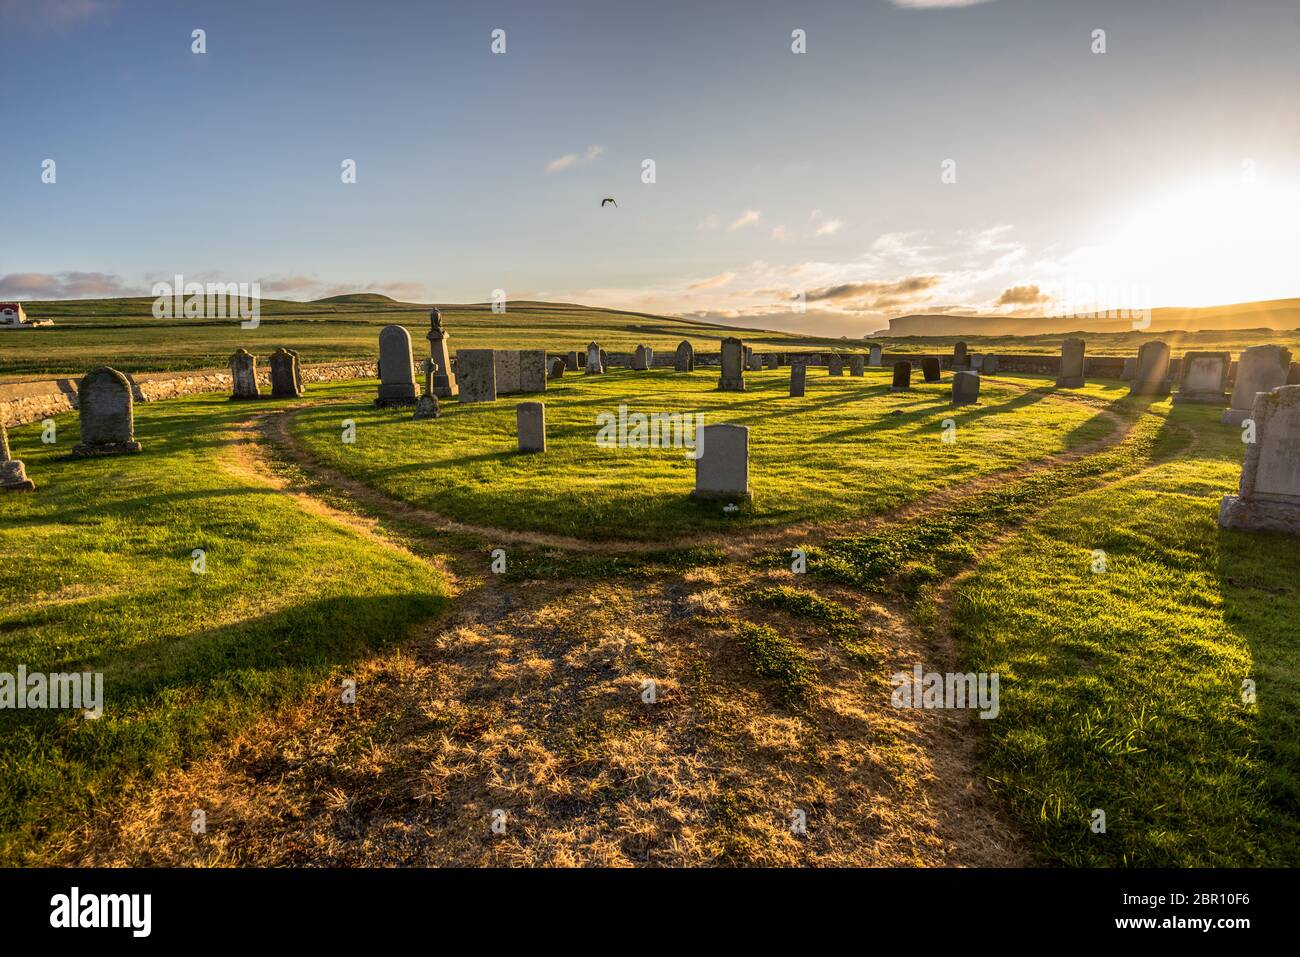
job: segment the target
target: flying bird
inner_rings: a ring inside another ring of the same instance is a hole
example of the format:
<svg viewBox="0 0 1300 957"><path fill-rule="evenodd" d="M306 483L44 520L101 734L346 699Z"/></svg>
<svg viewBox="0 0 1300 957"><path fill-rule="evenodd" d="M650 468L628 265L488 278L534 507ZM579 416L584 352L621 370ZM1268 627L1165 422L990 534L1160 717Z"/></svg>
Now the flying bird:
<svg viewBox="0 0 1300 957"><path fill-rule="evenodd" d="M618 205L614 198L610 197L605 197L607 198L602 199L601 204L602 209L607 204L613 204L617 208Z"/></svg>

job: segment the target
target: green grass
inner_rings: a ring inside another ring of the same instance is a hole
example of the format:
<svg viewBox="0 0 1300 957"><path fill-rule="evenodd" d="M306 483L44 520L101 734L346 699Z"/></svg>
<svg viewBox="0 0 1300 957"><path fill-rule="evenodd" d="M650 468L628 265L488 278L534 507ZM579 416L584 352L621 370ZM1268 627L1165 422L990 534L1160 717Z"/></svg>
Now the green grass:
<svg viewBox="0 0 1300 957"><path fill-rule="evenodd" d="M815 694L817 674L815 667L797 643L770 627L741 621L737 625L736 641L758 676L770 683L777 698L784 704L797 707L808 704Z"/></svg>
<svg viewBox="0 0 1300 957"><path fill-rule="evenodd" d="M543 455L517 454L514 399L478 404L443 403L441 419L416 422L407 410L373 409L373 386L343 385L316 390L314 396L335 402L297 414L291 430L315 458L400 500L476 525L561 534L585 540L655 541L688 534L854 517L917 501L942 488L1107 436L1114 425L1093 408L1051 399L1026 388L1046 382L1032 377L1015 382L985 380L980 406L949 409L950 381L919 386L909 394L890 394L888 370L873 370L865 378L833 377L813 369L805 399L788 398L789 370L747 374L747 393L717 392L717 371L620 371L597 377L571 376L550 382L545 396L549 450ZM681 448L606 449L595 446L599 413L617 414L620 402L633 412L703 412L707 421L750 425L750 476L753 502L737 512L727 513L722 504L693 502L694 463ZM961 441L951 446L941 442L944 420L954 421ZM1105 399L1122 393L1114 385L1096 385L1088 394ZM356 443L342 443L342 421L356 422Z"/></svg>
<svg viewBox="0 0 1300 957"><path fill-rule="evenodd" d="M329 674L346 675L349 667L447 607L446 586L427 566L302 511L291 499L223 468L223 444L229 423L248 415L249 407L207 397L137 406L137 431L144 453L98 460L72 460L67 454L79 437L75 416L60 416L57 444L42 445L38 425L13 429L10 440L38 485L37 493L0 496L0 671L13 673L21 663L31 672L92 671L104 674L105 714L96 721L64 711L0 711L0 864L42 859L43 848L72 822L105 807L153 775L183 763L260 713L294 699ZM206 575L192 572L193 549L206 550Z"/></svg>
<svg viewBox="0 0 1300 957"><path fill-rule="evenodd" d="M1001 674L1001 714L987 724L993 744L986 767L992 783L1051 859L1073 865L1215 866L1296 865L1300 862L1300 652L1300 542L1280 536L1221 531L1215 521L1220 496L1235 486L1243 454L1239 430L1218 425L1218 410L1177 406L1169 417L1199 435L1196 449L1109 485L1057 502L976 570L957 590L959 637L970 667ZM1088 824L1093 808L1106 811L1106 833L1093 833ZM1242 681L1258 683L1258 703L1242 703ZM1106 572L1092 572L1094 548L1106 552Z"/></svg>

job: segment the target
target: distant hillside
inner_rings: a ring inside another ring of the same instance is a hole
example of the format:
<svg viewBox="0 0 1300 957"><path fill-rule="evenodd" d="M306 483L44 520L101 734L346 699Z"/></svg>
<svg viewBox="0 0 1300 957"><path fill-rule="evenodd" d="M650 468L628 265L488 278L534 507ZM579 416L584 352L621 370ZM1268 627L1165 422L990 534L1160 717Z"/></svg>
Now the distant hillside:
<svg viewBox="0 0 1300 957"><path fill-rule="evenodd" d="M1057 334L1072 332L1123 332L1133 329L1132 319L1074 317L1063 318L1045 317L972 316L937 314L902 316L889 321L890 337L967 335L976 336L1027 336ZM1295 298L1199 308L1163 307L1152 310L1150 331L1189 331L1260 329L1291 330L1300 328L1300 300Z"/></svg>
<svg viewBox="0 0 1300 957"><path fill-rule="evenodd" d="M406 305L384 294L372 293L361 293L357 294L345 294L321 298L313 301L317 303L362 304L397 305Z"/></svg>

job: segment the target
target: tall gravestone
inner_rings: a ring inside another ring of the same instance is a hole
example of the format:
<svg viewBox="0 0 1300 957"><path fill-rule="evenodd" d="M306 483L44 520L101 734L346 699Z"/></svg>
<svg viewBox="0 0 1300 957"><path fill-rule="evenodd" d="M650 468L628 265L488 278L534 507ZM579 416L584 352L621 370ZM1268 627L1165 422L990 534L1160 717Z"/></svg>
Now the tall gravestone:
<svg viewBox="0 0 1300 957"><path fill-rule="evenodd" d="M576 351L570 351L565 357L564 361L567 371L576 372L580 367L579 353Z"/></svg>
<svg viewBox="0 0 1300 957"><path fill-rule="evenodd" d="M805 395L807 366L804 362L796 363L791 366L791 374L789 395L792 397L802 397Z"/></svg>
<svg viewBox="0 0 1300 957"><path fill-rule="evenodd" d="M891 391L907 391L911 389L910 381L912 368L910 361L903 360L894 363L892 369L892 378Z"/></svg>
<svg viewBox="0 0 1300 957"><path fill-rule="evenodd" d="M425 336L429 342L430 358L436 366L432 380L432 394L439 399L455 398L458 390L450 358L449 342L450 336L444 330L440 311L436 307L430 311L430 330Z"/></svg>
<svg viewBox="0 0 1300 957"><path fill-rule="evenodd" d="M1084 339L1071 337L1062 342L1060 364L1055 387L1062 388L1082 388L1085 383L1084 371L1086 343Z"/></svg>
<svg viewBox="0 0 1300 957"><path fill-rule="evenodd" d="M0 491L32 491L35 487L34 482L26 475L24 463L13 458L6 429L3 420L0 418Z"/></svg>
<svg viewBox="0 0 1300 957"><path fill-rule="evenodd" d="M424 390L417 402L413 418L417 420L433 419L440 417L440 404L435 390L434 377L438 370L436 362L431 358L425 358L421 364L421 370L424 375Z"/></svg>
<svg viewBox="0 0 1300 957"><path fill-rule="evenodd" d="M844 364L843 357L837 353L832 353L828 360L828 374L831 376L842 376L844 372Z"/></svg>
<svg viewBox="0 0 1300 957"><path fill-rule="evenodd" d="M1170 348L1164 341L1154 340L1143 344L1139 349L1136 372L1130 386L1130 395L1167 395L1171 389L1170 368Z"/></svg>
<svg viewBox="0 0 1300 957"><path fill-rule="evenodd" d="M850 375L860 377L865 376L865 357L860 354L854 354L849 357L850 369Z"/></svg>
<svg viewBox="0 0 1300 957"><path fill-rule="evenodd" d="M271 356L269 361L271 376L272 398L296 398L302 396L300 372L296 353L279 347Z"/></svg>
<svg viewBox="0 0 1300 957"><path fill-rule="evenodd" d="M1248 348L1242 352L1238 360L1236 378L1230 405L1223 415L1222 420L1224 424L1239 425L1251 414L1256 394L1269 391L1287 383L1289 368L1291 364L1291 351L1282 346L1276 345L1261 345Z"/></svg>
<svg viewBox="0 0 1300 957"><path fill-rule="evenodd" d="M748 427L731 424L716 424L699 427L697 436L696 481L693 497L700 499L746 499L750 497L748 473Z"/></svg>
<svg viewBox="0 0 1300 957"><path fill-rule="evenodd" d="M693 347L689 341L682 341L676 349L674 360L674 367L676 372L694 372L694 352Z"/></svg>
<svg viewBox="0 0 1300 957"><path fill-rule="evenodd" d="M745 391L746 387L743 376L744 348L742 341L734 337L728 337L721 342L721 373L718 386L719 391Z"/></svg>
<svg viewBox="0 0 1300 957"><path fill-rule="evenodd" d="M637 346L633 356L632 365L633 370L638 371L647 371L652 367L653 361L653 350L649 347L642 344Z"/></svg>
<svg viewBox="0 0 1300 957"><path fill-rule="evenodd" d="M494 356L497 395L515 394L522 391L521 364L520 352L516 350L495 349Z"/></svg>
<svg viewBox="0 0 1300 957"><path fill-rule="evenodd" d="M878 345L872 345L870 348L868 363L869 367L878 368L882 366L882 347Z"/></svg>
<svg viewBox="0 0 1300 957"><path fill-rule="evenodd" d="M587 352L585 370L585 374L590 375L599 374L603 374L602 356L603 352L600 348L597 343L593 342L587 346Z"/></svg>
<svg viewBox="0 0 1300 957"><path fill-rule="evenodd" d="M600 364L602 372L609 370L610 366L607 352L602 347L599 351Z"/></svg>
<svg viewBox="0 0 1300 957"><path fill-rule="evenodd" d="M1250 418L1255 422L1255 441L1247 445L1237 496L1224 496L1220 506L1219 525L1224 528L1277 532L1300 536L1300 385L1285 385L1268 392L1256 392Z"/></svg>
<svg viewBox="0 0 1300 957"><path fill-rule="evenodd" d="M970 368L967 344L963 341L958 341L954 347L954 352L952 362L952 369L957 370L965 370Z"/></svg>
<svg viewBox="0 0 1300 957"><path fill-rule="evenodd" d="M922 357L921 364L924 382L938 382L941 378L941 364L939 358L931 356Z"/></svg>
<svg viewBox="0 0 1300 957"><path fill-rule="evenodd" d="M951 406L978 404L981 379L979 374L973 371L959 371L954 373L952 380L952 389Z"/></svg>
<svg viewBox="0 0 1300 957"><path fill-rule="evenodd" d="M519 391L523 393L545 392L547 380L546 355L545 350L529 350L518 351L518 372Z"/></svg>
<svg viewBox="0 0 1300 957"><path fill-rule="evenodd" d="M495 402L497 397L495 360L491 349L456 350L458 391L460 403Z"/></svg>
<svg viewBox="0 0 1300 957"><path fill-rule="evenodd" d="M1209 352L1198 351L1185 353L1182 360L1180 388L1173 401L1179 403L1213 404L1221 407L1228 399L1226 392L1231 357L1229 352Z"/></svg>
<svg viewBox="0 0 1300 957"><path fill-rule="evenodd" d="M109 367L100 367L87 374L81 381L78 388L78 399L81 437L71 454L76 457L98 456L141 452L142 447L134 438L133 399L130 383L123 374Z"/></svg>
<svg viewBox="0 0 1300 957"><path fill-rule="evenodd" d="M516 406L517 422L518 450L523 453L546 452L545 410L543 402L521 402Z"/></svg>
<svg viewBox="0 0 1300 957"><path fill-rule="evenodd" d="M415 383L412 344L409 332L402 325L388 325L381 330L379 338L379 363L380 383L377 397L374 404L378 407L407 406L415 405L417 400Z"/></svg>
<svg viewBox="0 0 1300 957"><path fill-rule="evenodd" d="M261 398L257 379L256 358L245 349L239 348L231 357L229 361L232 383L231 400L244 400Z"/></svg>

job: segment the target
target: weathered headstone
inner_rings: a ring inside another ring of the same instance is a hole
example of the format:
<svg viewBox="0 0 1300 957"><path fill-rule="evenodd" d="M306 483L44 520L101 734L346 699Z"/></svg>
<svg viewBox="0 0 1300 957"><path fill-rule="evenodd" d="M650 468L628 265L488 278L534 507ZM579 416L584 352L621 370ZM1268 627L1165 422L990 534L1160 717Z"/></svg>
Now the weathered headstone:
<svg viewBox="0 0 1300 957"><path fill-rule="evenodd" d="M1080 338L1067 338L1062 342L1060 364L1056 384L1057 388L1082 388L1085 384L1084 374L1086 342Z"/></svg>
<svg viewBox="0 0 1300 957"><path fill-rule="evenodd" d="M1229 352L1209 352L1195 351L1186 353L1182 358L1180 388L1172 401L1179 403L1213 404L1222 407L1228 399L1226 392L1228 375L1232 357Z"/></svg>
<svg viewBox="0 0 1300 957"><path fill-rule="evenodd" d="M1170 348L1164 341L1155 340L1144 343L1140 348L1137 360L1137 370L1130 386L1130 395L1167 395L1171 389L1170 368Z"/></svg>
<svg viewBox="0 0 1300 957"><path fill-rule="evenodd" d="M854 354L849 357L850 369L850 375L860 377L865 376L865 356L858 354Z"/></svg>
<svg viewBox="0 0 1300 957"><path fill-rule="evenodd" d="M892 368L893 372L891 391L906 391L911 389L910 383L912 367L910 361L903 360L894 363Z"/></svg>
<svg viewBox="0 0 1300 957"><path fill-rule="evenodd" d="M430 357L436 367L432 381L433 395L441 399L457 397L458 388L450 360L449 343L450 336L443 329L440 311L435 308L430 311L430 329L426 336L430 345Z"/></svg>
<svg viewBox="0 0 1300 957"><path fill-rule="evenodd" d="M549 379L558 379L563 377L566 367L566 359L559 357L553 357L549 359L550 370L549 368Z"/></svg>
<svg viewBox="0 0 1300 957"><path fill-rule="evenodd" d="M636 371L647 371L652 367L653 361L653 350L649 347L642 344L637 346L634 353L632 361L632 369Z"/></svg>
<svg viewBox="0 0 1300 957"><path fill-rule="evenodd" d="M962 370L969 369L969 359L967 345L964 341L958 341L954 347L954 352L951 366L953 370Z"/></svg>
<svg viewBox="0 0 1300 957"><path fill-rule="evenodd" d="M473 349L469 350L457 350L457 379L459 390L459 402L464 403L496 401L497 397L495 360L491 349Z"/></svg>
<svg viewBox="0 0 1300 957"><path fill-rule="evenodd" d="M921 366L924 382L937 382L941 380L941 363L939 358L931 356L926 356L921 359Z"/></svg>
<svg viewBox="0 0 1300 957"><path fill-rule="evenodd" d="M1291 364L1291 351L1280 345L1261 345L1248 348L1241 353L1238 360L1236 378L1230 405L1223 415L1222 420L1224 424L1239 425L1250 416L1256 394L1269 391L1287 383L1289 368Z"/></svg>
<svg viewBox="0 0 1300 957"><path fill-rule="evenodd" d="M81 439L71 453L77 457L108 455L141 452L142 446L134 439L133 398L130 384L123 374L109 367L99 367L86 375L79 383L78 393Z"/></svg>
<svg viewBox="0 0 1300 957"><path fill-rule="evenodd" d="M421 370L424 375L424 391L417 402L413 418L417 420L431 419L440 417L440 405L437 395L433 377L438 371L437 363L431 358L425 358L421 364Z"/></svg>
<svg viewBox="0 0 1300 957"><path fill-rule="evenodd" d="M544 403L532 401L520 403L516 406L518 442L518 450L523 453L546 452L546 437Z"/></svg>
<svg viewBox="0 0 1300 957"><path fill-rule="evenodd" d="M762 356L751 351L748 355L747 360L747 370L754 372L761 371L763 367L763 363Z"/></svg>
<svg viewBox="0 0 1300 957"><path fill-rule="evenodd" d="M570 351L565 358L564 362L568 371L577 371L581 366L581 362L578 351Z"/></svg>
<svg viewBox="0 0 1300 957"><path fill-rule="evenodd" d="M952 391L951 406L978 404L981 376L973 371L959 371L954 373L952 381Z"/></svg>
<svg viewBox="0 0 1300 957"><path fill-rule="evenodd" d="M244 400L261 398L257 379L256 358L244 348L238 348L229 360L232 383L231 400Z"/></svg>
<svg viewBox="0 0 1300 957"><path fill-rule="evenodd" d="M694 372L694 352L693 347L689 341L682 341L676 349L674 360L674 367L677 372Z"/></svg>
<svg viewBox="0 0 1300 957"><path fill-rule="evenodd" d="M789 395L792 397L800 397L805 396L807 367L805 363L796 363L791 366L791 374Z"/></svg>
<svg viewBox="0 0 1300 957"><path fill-rule="evenodd" d="M602 356L603 352L597 344L592 341L587 348L585 370L585 374L591 375L603 373Z"/></svg>
<svg viewBox="0 0 1300 957"><path fill-rule="evenodd" d="M32 491L35 487L34 482L26 476L24 463L19 460L13 459L7 433L3 420L0 418L0 491Z"/></svg>
<svg viewBox="0 0 1300 957"><path fill-rule="evenodd" d="M882 366L882 347L878 345L871 345L868 363L869 367L878 368Z"/></svg>
<svg viewBox="0 0 1300 957"><path fill-rule="evenodd" d="M1256 393L1250 416L1255 423L1255 441L1247 445L1241 475L1238 495L1223 497L1219 513L1219 525L1224 528L1277 532L1300 536L1300 385L1285 385L1270 391Z"/></svg>
<svg viewBox="0 0 1300 957"><path fill-rule="evenodd" d="M775 353L767 353L764 357L765 368L769 370L779 370L780 365L779 356Z"/></svg>
<svg viewBox="0 0 1300 957"><path fill-rule="evenodd" d="M979 368L983 374L992 375L996 375L999 367L999 359L997 355L985 354L982 358L982 362Z"/></svg>
<svg viewBox="0 0 1300 957"><path fill-rule="evenodd" d="M744 348L742 341L734 337L728 337L721 342L721 373L718 386L719 391L746 391L743 374Z"/></svg>
<svg viewBox="0 0 1300 957"><path fill-rule="evenodd" d="M523 393L545 392L547 380L546 355L545 350L534 350L530 349L518 351L519 391Z"/></svg>
<svg viewBox="0 0 1300 957"><path fill-rule="evenodd" d="M842 376L844 372L844 366L843 357L837 353L832 353L828 360L828 374L831 376Z"/></svg>
<svg viewBox="0 0 1300 957"><path fill-rule="evenodd" d="M607 371L610 367L607 352L602 347L599 351L600 364L602 372Z"/></svg>
<svg viewBox="0 0 1300 957"><path fill-rule="evenodd" d="M1128 357L1123 360L1123 363L1120 377L1122 381L1132 381L1137 373L1138 363L1138 359L1134 357Z"/></svg>
<svg viewBox="0 0 1300 957"><path fill-rule="evenodd" d="M403 406L416 404L412 344L409 332L402 325L388 325L382 329L379 338L379 363L380 383L377 397L374 404L378 407Z"/></svg>
<svg viewBox="0 0 1300 957"><path fill-rule="evenodd" d="M296 398L301 396L300 374L296 353L279 347L271 356L269 360L273 398Z"/></svg>
<svg viewBox="0 0 1300 957"><path fill-rule="evenodd" d="M693 497L701 499L722 499L749 498L748 463L748 427L731 424L713 424L699 428L697 436L696 481Z"/></svg>
<svg viewBox="0 0 1300 957"><path fill-rule="evenodd" d="M521 364L520 350L496 349L494 353L494 358L496 382L496 390L498 395L516 394L522 391Z"/></svg>

